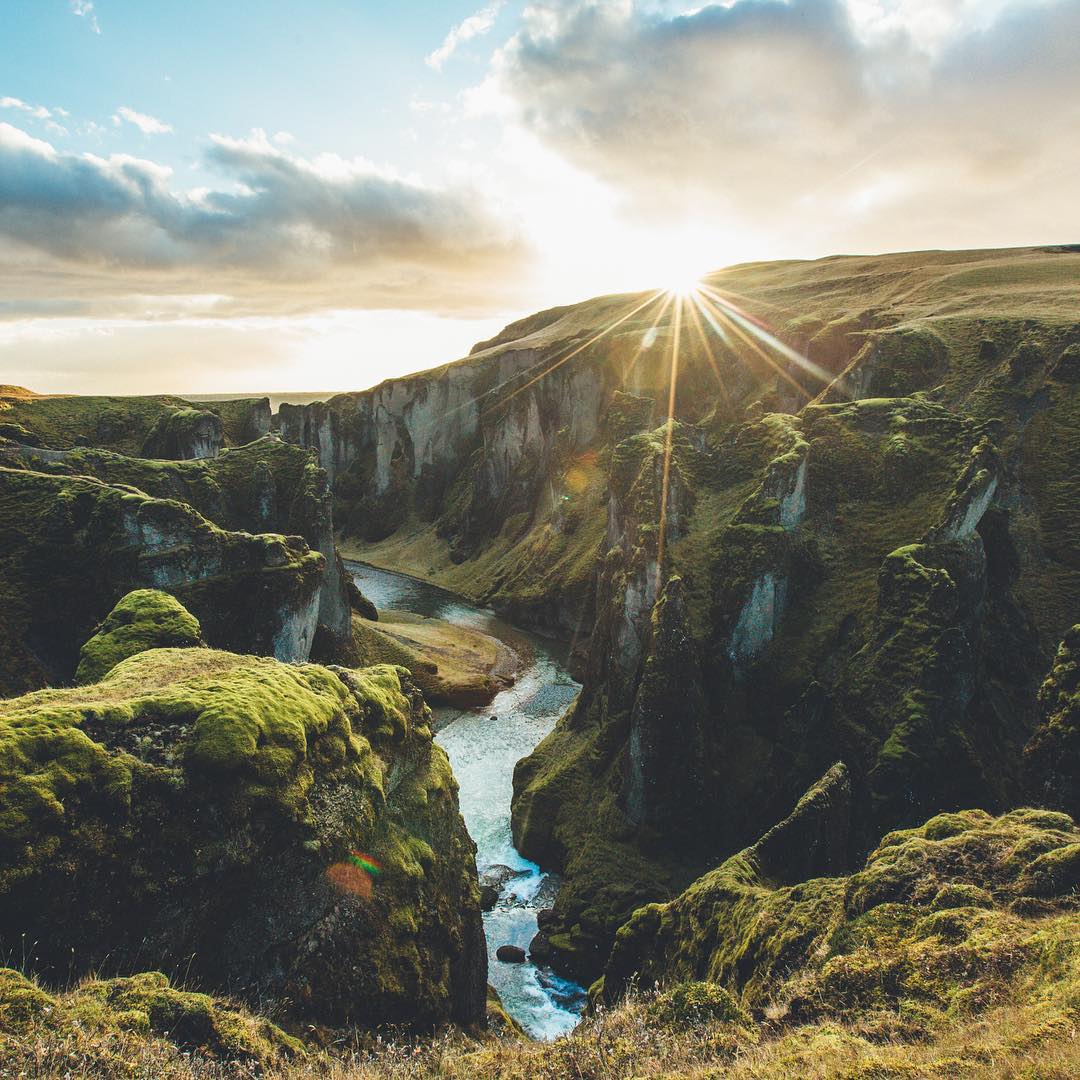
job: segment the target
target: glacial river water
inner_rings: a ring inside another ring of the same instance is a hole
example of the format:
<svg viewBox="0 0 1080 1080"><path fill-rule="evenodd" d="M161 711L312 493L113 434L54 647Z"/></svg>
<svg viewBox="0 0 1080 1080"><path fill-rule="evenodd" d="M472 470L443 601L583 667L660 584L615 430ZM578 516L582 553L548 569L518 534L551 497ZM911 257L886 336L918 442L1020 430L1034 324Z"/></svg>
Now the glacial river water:
<svg viewBox="0 0 1080 1080"><path fill-rule="evenodd" d="M558 887L557 876L546 874L515 850L511 836L510 811L514 765L550 732L579 689L560 660L566 649L512 626L494 615L424 581L350 562L348 567L357 584L379 609L397 609L452 622L495 636L528 660L516 682L486 706L476 709L436 708L437 741L447 752L459 784L461 810L476 847L479 873L493 866L507 867L511 873L493 910L483 915L489 954L488 982L495 986L507 1011L536 1039L553 1039L571 1030L579 1020L585 1001L585 989L534 963L510 964L496 960L495 951L503 943L526 949L537 930L537 912L551 904Z"/></svg>

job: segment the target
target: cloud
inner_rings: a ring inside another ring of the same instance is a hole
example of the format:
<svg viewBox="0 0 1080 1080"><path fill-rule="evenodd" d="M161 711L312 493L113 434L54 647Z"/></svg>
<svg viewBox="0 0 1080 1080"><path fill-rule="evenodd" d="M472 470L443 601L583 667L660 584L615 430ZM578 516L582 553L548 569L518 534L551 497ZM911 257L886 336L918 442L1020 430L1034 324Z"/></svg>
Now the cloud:
<svg viewBox="0 0 1080 1080"><path fill-rule="evenodd" d="M0 98L0 108L19 110L37 119L48 120L52 114L48 108L38 105L31 105L16 97L5 96Z"/></svg>
<svg viewBox="0 0 1080 1080"><path fill-rule="evenodd" d="M471 15L450 30L442 44L427 57L425 62L436 71L441 71L444 64L463 43L488 33L494 25L500 11L505 4L505 0L496 0L493 3Z"/></svg>
<svg viewBox="0 0 1080 1080"><path fill-rule="evenodd" d="M65 118L70 115L67 110L58 107L52 110L40 105L33 105L15 97L5 96L0 98L0 108L18 110L35 119L43 122L46 130L59 135L65 136L69 133L66 128L53 118L54 114Z"/></svg>
<svg viewBox="0 0 1080 1080"><path fill-rule="evenodd" d="M525 264L526 252L515 231L472 191L440 189L403 179L363 161L327 155L309 159L288 153L259 130L244 140L215 135L206 152L206 164L221 176L221 186L193 192L177 190L170 170L154 162L128 155L102 156L64 152L10 124L0 123L0 290L9 319L43 304L52 313L122 315L140 310L143 296L220 294L219 314L404 307L473 314L498 305L499 285Z"/></svg>
<svg viewBox="0 0 1080 1080"><path fill-rule="evenodd" d="M72 13L79 17L83 17L87 19L93 33L97 34L101 34L101 30L97 18L92 0L70 0Z"/></svg>
<svg viewBox="0 0 1080 1080"><path fill-rule="evenodd" d="M673 16L632 0L564 0L527 8L520 31L498 52L484 98L495 93L519 124L566 158L621 193L629 212L658 219L691 216L754 226L759 236L788 240L788 249L935 246L1074 234L1080 224L1075 199L1080 143L1065 134L1080 125L1080 0L732 0Z"/></svg>
<svg viewBox="0 0 1080 1080"><path fill-rule="evenodd" d="M114 124L118 126L125 121L135 126L145 135L151 135L171 133L173 130L172 126L150 115L138 112L127 106L120 106L112 118Z"/></svg>

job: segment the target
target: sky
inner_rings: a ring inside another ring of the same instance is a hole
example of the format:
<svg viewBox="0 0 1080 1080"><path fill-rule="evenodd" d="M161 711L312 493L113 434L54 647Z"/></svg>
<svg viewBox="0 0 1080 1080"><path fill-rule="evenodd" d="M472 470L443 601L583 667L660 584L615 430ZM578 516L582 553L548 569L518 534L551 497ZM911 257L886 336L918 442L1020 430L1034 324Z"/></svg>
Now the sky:
<svg viewBox="0 0 1080 1080"><path fill-rule="evenodd" d="M0 380L44 392L148 393L317 392L364 388L383 378L457 359L512 318L598 294L659 287L742 261L890 251L1077 242L1080 230L1080 0L619 0L0 0Z"/></svg>

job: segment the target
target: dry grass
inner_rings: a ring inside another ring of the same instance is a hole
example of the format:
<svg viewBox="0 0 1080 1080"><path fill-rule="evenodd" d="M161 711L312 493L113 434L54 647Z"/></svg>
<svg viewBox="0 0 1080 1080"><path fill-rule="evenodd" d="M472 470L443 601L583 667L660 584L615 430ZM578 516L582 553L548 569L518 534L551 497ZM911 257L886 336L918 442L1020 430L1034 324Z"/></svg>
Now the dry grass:
<svg viewBox="0 0 1080 1080"><path fill-rule="evenodd" d="M198 1053L183 1053L166 1040L121 1031L55 1030L42 1023L19 1037L6 1037L0 1009L0 1078L161 1078L165 1080L208 1080L260 1076L270 1080L602 1080L667 1077L691 1080L780 1080L796 1076L803 1080L889 1080L920 1077L983 1080L1061 1080L1080 1076L1080 1005L1062 983L1049 996L1015 1001L943 1030L938 1037L925 1043L871 1042L855 1026L823 1024L794 1029L744 1028L729 1024L668 1024L659 1020L653 995L640 995L615 1009L586 1019L575 1034L551 1044L529 1043L516 1038L476 1040L454 1031L418 1041L391 1037L367 1038L363 1044L312 1051L306 1057L266 1069L247 1061L220 1062Z"/></svg>

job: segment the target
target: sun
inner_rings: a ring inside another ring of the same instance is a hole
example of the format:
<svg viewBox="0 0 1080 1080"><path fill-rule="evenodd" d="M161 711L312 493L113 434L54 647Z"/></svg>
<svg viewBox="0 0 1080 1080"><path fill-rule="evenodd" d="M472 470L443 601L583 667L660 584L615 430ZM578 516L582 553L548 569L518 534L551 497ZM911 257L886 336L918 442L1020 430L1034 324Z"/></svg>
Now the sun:
<svg viewBox="0 0 1080 1080"><path fill-rule="evenodd" d="M689 298L698 292L701 286L702 275L685 272L678 272L669 276L665 286L666 292L675 297L685 299Z"/></svg>

